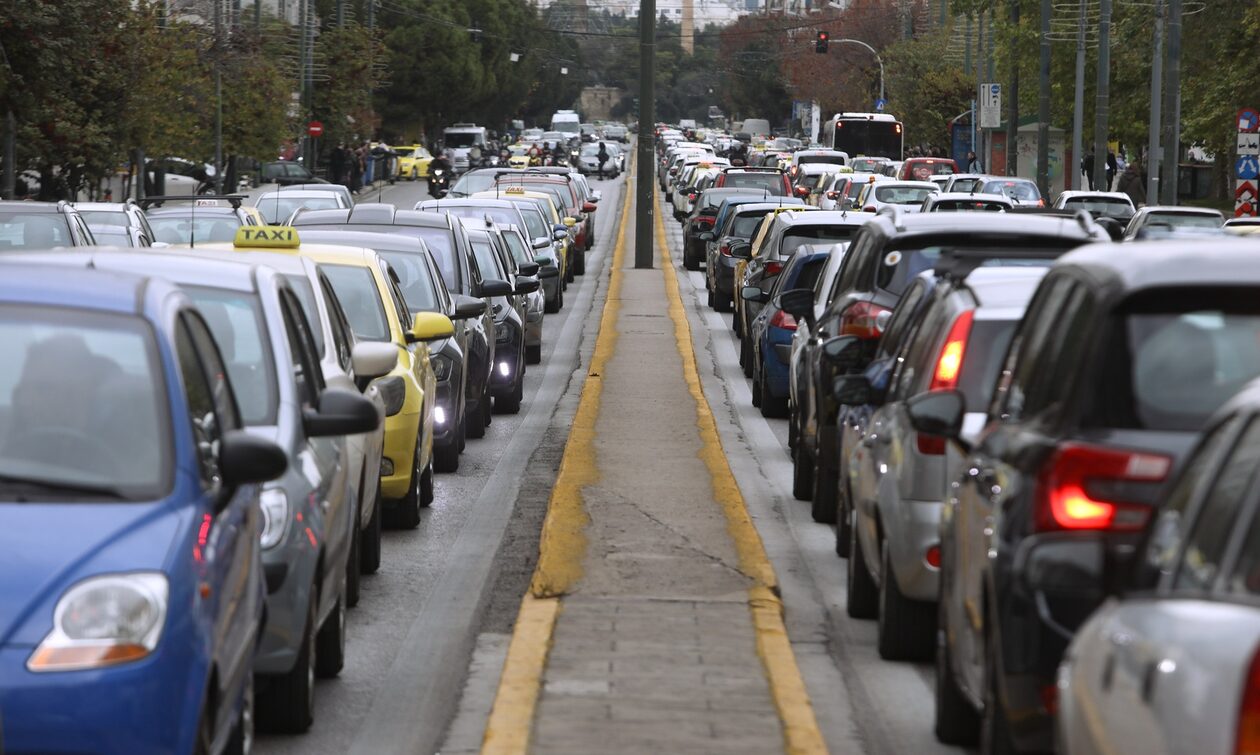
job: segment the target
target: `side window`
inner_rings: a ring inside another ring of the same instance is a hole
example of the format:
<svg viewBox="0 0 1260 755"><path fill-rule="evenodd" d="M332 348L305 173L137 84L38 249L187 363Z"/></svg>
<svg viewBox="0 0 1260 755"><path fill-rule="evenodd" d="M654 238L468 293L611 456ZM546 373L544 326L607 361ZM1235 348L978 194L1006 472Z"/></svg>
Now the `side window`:
<svg viewBox="0 0 1260 755"><path fill-rule="evenodd" d="M1192 502L1199 500L1207 486L1215 480L1223 457L1232 448L1232 441L1242 420L1236 416L1217 426L1207 434L1195 454L1186 461L1183 472L1174 485L1151 528L1144 550L1144 562L1140 567L1155 571L1154 575L1171 573L1189 521Z"/></svg>
<svg viewBox="0 0 1260 755"><path fill-rule="evenodd" d="M389 298L393 304L402 330L409 330L413 319L402 292L398 275L385 259L379 258L379 263L382 275L384 276L389 294Z"/></svg>
<svg viewBox="0 0 1260 755"><path fill-rule="evenodd" d="M294 376L299 401L302 405L312 407L317 406L319 397L324 387L322 375L315 354L315 344L304 315L298 302L290 291L282 290L280 296L291 360L291 369Z"/></svg>
<svg viewBox="0 0 1260 755"><path fill-rule="evenodd" d="M216 412L212 386L202 365L192 336L189 332L186 318L181 317L176 331L175 346L182 380L186 397L198 460L199 476L203 489L209 490L219 486L218 448L222 435Z"/></svg>
<svg viewBox="0 0 1260 755"><path fill-rule="evenodd" d="M426 258L426 263L429 267L430 271L430 280L434 282L434 287L442 312L447 313L452 312L454 306L450 293L445 284L435 264L431 258Z"/></svg>
<svg viewBox="0 0 1260 755"><path fill-rule="evenodd" d="M238 405L228 378L228 370L222 359L221 354L210 330L200 315L189 313L182 316L188 329L210 382L212 397L222 431L238 429L242 426Z"/></svg>
<svg viewBox="0 0 1260 755"><path fill-rule="evenodd" d="M863 259L872 243L870 234L860 232L842 261L840 270L828 298L829 302L833 301L845 292L854 288L858 279L858 275Z"/></svg>
<svg viewBox="0 0 1260 755"><path fill-rule="evenodd" d="M923 281L916 279L897 305L890 321L880 341L879 350L883 356L896 353L908 329L912 314L917 308L925 293L926 285Z"/></svg>
<svg viewBox="0 0 1260 755"><path fill-rule="evenodd" d="M920 320L920 325L906 340L898 358L897 372L893 378L890 400L900 400L926 390L927 382L935 368L937 344L940 340L941 331L949 325L946 316L946 309L938 300L928 305L929 309Z"/></svg>
<svg viewBox="0 0 1260 755"><path fill-rule="evenodd" d="M1045 281L1036 295L1012 343L994 395L994 405L997 415L1005 419L1017 420L1029 413L1028 398L1034 382L1045 369L1051 356L1046 349L1059 325L1059 314L1073 286L1070 280L1059 277Z"/></svg>
<svg viewBox="0 0 1260 755"><path fill-rule="evenodd" d="M1173 590L1205 591L1211 589L1220 571L1221 563L1233 535L1238 529L1240 514L1252 488L1251 482L1260 463L1260 421L1252 420L1214 480L1213 484L1196 513L1180 559L1180 564L1172 585Z"/></svg>
<svg viewBox="0 0 1260 755"><path fill-rule="evenodd" d="M340 303L322 271L319 276L320 288L328 314L338 361L343 370L349 371L354 340L352 332Z"/></svg>

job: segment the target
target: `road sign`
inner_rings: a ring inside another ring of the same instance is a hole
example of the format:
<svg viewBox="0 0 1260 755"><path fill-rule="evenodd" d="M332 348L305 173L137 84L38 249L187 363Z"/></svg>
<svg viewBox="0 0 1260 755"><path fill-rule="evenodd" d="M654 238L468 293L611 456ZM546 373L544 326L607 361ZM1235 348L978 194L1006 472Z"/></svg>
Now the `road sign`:
<svg viewBox="0 0 1260 755"><path fill-rule="evenodd" d="M1252 181L1241 180L1236 182L1234 217L1255 217L1260 216L1260 193L1257 188L1257 184Z"/></svg>
<svg viewBox="0 0 1260 755"><path fill-rule="evenodd" d="M1254 180L1260 178L1260 158L1255 155L1241 155L1237 160L1236 164L1235 175L1238 180Z"/></svg>
<svg viewBox="0 0 1260 755"><path fill-rule="evenodd" d="M322 122L318 121L312 121L308 123L307 132L310 137L318 137L322 136L324 129Z"/></svg>
<svg viewBox="0 0 1260 755"><path fill-rule="evenodd" d="M998 83L986 83L981 85L981 99L979 105L979 127L984 128L1000 128L1001 118L1002 86Z"/></svg>
<svg viewBox="0 0 1260 755"><path fill-rule="evenodd" d="M887 103L886 99L880 98L875 101L875 112L883 112L886 107Z"/></svg>
<svg viewBox="0 0 1260 755"><path fill-rule="evenodd" d="M1256 155L1260 154L1260 133L1252 132L1239 132L1237 135L1237 153L1240 155Z"/></svg>
<svg viewBox="0 0 1260 755"><path fill-rule="evenodd" d="M1238 111L1237 118L1238 118L1237 129L1240 132L1260 132L1260 111L1254 108L1243 108Z"/></svg>

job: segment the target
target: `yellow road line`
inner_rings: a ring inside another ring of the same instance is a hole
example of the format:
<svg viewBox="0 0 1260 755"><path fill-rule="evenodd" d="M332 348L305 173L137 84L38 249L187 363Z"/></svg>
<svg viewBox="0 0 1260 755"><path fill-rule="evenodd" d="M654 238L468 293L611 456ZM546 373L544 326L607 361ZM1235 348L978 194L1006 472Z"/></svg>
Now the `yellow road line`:
<svg viewBox="0 0 1260 755"><path fill-rule="evenodd" d="M627 231L634 179L626 179L621 217L611 264L610 281L595 347L550 500L541 535L539 560L528 592L522 602L483 740L482 755L522 755L528 751L535 709L556 619L560 609L560 599L581 577L586 544L584 530L589 521L581 494L584 487L599 481L594 449L595 429L602 391L602 378L617 341L616 321L619 310ZM633 157L629 174L634 176Z"/></svg>
<svg viewBox="0 0 1260 755"><path fill-rule="evenodd" d="M783 605L778 595L777 578L758 532L753 524L721 443L712 411L705 397L699 375L688 322L659 207L656 213L656 240L664 270L669 314L674 323L677 346L683 362L684 376L697 408L697 423L702 443L699 455L710 472L715 496L728 519L728 531L734 541L741 571L755 581L749 596L758 653L765 669L770 690L783 726L786 752L792 755L826 753L826 746L820 731L783 622Z"/></svg>

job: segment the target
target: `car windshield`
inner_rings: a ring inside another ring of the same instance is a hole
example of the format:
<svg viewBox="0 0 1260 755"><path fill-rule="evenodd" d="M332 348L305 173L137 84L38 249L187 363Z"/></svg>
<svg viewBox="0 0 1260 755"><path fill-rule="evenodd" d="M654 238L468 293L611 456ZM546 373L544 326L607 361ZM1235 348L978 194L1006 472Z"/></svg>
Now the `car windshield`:
<svg viewBox="0 0 1260 755"><path fill-rule="evenodd" d="M726 172L723 182L723 187L732 188L749 188L762 189L774 195L786 195L781 174L774 172Z"/></svg>
<svg viewBox="0 0 1260 755"><path fill-rule="evenodd" d="M128 227L131 223L128 214L124 211L102 210L78 210L80 217L90 226L95 225Z"/></svg>
<svg viewBox="0 0 1260 755"><path fill-rule="evenodd" d="M1094 407L1084 414L1103 427L1174 431L1199 431L1212 413L1260 373L1260 309L1254 289L1214 288L1182 288L1145 292L1126 303L1107 327L1099 379L1089 395Z"/></svg>
<svg viewBox="0 0 1260 755"><path fill-rule="evenodd" d="M492 279L504 280L506 276L500 265L493 245L487 235L478 234L470 239L477 265L483 280Z"/></svg>
<svg viewBox="0 0 1260 755"><path fill-rule="evenodd" d="M242 421L247 425L275 425L278 407L278 389L274 359L259 298L256 294L209 287L185 286L185 290L198 306L218 345L238 400Z"/></svg>
<svg viewBox="0 0 1260 755"><path fill-rule="evenodd" d="M421 255L410 252L390 251L377 251L391 266L399 278L399 283L409 310L414 313L420 311L439 311L438 299L430 269Z"/></svg>
<svg viewBox="0 0 1260 755"><path fill-rule="evenodd" d="M476 193L493 189L496 181L496 172L474 172L465 174L459 178L451 188L449 192L451 196L469 196Z"/></svg>
<svg viewBox="0 0 1260 755"><path fill-rule="evenodd" d="M1120 219L1127 219L1132 217L1134 210L1131 204L1119 199L1075 197L1065 200L1064 207L1070 209L1078 210L1083 209L1095 216L1103 216Z"/></svg>
<svg viewBox="0 0 1260 755"><path fill-rule="evenodd" d="M18 249L46 249L59 246L71 246L72 242L69 225L60 213L27 213L19 211L2 210L0 214L0 251Z"/></svg>
<svg viewBox="0 0 1260 755"><path fill-rule="evenodd" d="M880 160L869 158L857 157L859 158L853 158L850 162L851 167L857 172L878 172L887 164L887 160Z"/></svg>
<svg viewBox="0 0 1260 755"><path fill-rule="evenodd" d="M973 190L979 181L979 178L958 178L953 181L950 191L955 192L969 192Z"/></svg>
<svg viewBox="0 0 1260 755"><path fill-rule="evenodd" d="M505 231L502 235L507 245L518 265L534 261L519 234Z"/></svg>
<svg viewBox="0 0 1260 755"><path fill-rule="evenodd" d="M981 199L972 200L964 199L936 201L932 206L932 211L937 212L966 211L1004 211L1008 209L1002 203L985 201Z"/></svg>
<svg viewBox="0 0 1260 755"><path fill-rule="evenodd" d="M189 244L215 242L233 242L237 231L242 225L240 220L234 215L218 214L210 217L202 216L195 218L183 215L155 215L148 217L155 236L154 240L171 244Z"/></svg>
<svg viewBox="0 0 1260 755"><path fill-rule="evenodd" d="M1154 227L1165 226L1176 228L1220 228L1223 224L1223 220L1220 216L1188 213L1162 212L1153 212L1148 217L1147 224Z"/></svg>
<svg viewBox="0 0 1260 755"><path fill-rule="evenodd" d="M462 132L446 131L443 136L445 146L449 148L465 148L484 144L484 140L482 136L481 132Z"/></svg>
<svg viewBox="0 0 1260 755"><path fill-rule="evenodd" d="M439 228L414 227L419 233L438 265L439 270L449 290L459 292L459 277L455 243L452 233L449 229Z"/></svg>
<svg viewBox="0 0 1260 755"><path fill-rule="evenodd" d="M1017 201L1036 201L1041 199L1039 192L1035 184L1031 182L1017 181L997 181L985 185L983 193L1002 194Z"/></svg>
<svg viewBox="0 0 1260 755"><path fill-rule="evenodd" d="M920 206L926 197L937 191L928 187L886 186L876 185L874 189L875 198L881 203Z"/></svg>
<svg viewBox="0 0 1260 755"><path fill-rule="evenodd" d="M152 329L142 319L132 316L27 305L0 304L0 346L7 357L0 361L0 499L76 501L154 500L169 490L171 463L166 450L170 445L166 385Z"/></svg>
<svg viewBox="0 0 1260 755"><path fill-rule="evenodd" d="M390 331L377 285L370 269L366 267L346 265L329 264L321 266L328 278L356 337L368 341L391 341Z"/></svg>
<svg viewBox="0 0 1260 755"><path fill-rule="evenodd" d="M530 207L522 206L520 209L525 222L528 233L531 239L544 238L550 238L551 235L548 229L548 225L544 220L541 211L534 207Z"/></svg>
<svg viewBox="0 0 1260 755"><path fill-rule="evenodd" d="M852 226L810 226L793 229L785 232L780 246L780 254L784 257L792 256L800 247L822 241L827 242L834 242L849 241L861 226Z"/></svg>
<svg viewBox="0 0 1260 755"><path fill-rule="evenodd" d="M324 197L291 198L277 192L271 195L260 197L255 205L268 224L277 225L284 223L296 210L303 208L313 210L340 209L336 196L330 193Z"/></svg>

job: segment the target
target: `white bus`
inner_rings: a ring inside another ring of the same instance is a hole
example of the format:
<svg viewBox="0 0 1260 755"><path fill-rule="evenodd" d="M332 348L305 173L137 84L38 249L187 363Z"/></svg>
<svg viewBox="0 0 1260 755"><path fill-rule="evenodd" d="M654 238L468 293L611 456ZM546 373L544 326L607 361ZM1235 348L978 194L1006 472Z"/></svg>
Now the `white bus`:
<svg viewBox="0 0 1260 755"><path fill-rule="evenodd" d="M903 125L891 115L880 113L846 113L837 114L823 124L821 141L829 148L844 152L851 156L883 157L896 161L903 160Z"/></svg>

